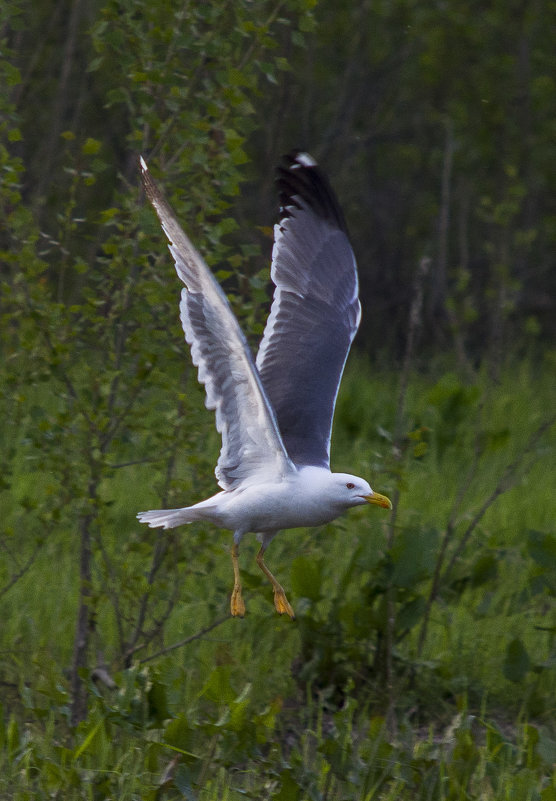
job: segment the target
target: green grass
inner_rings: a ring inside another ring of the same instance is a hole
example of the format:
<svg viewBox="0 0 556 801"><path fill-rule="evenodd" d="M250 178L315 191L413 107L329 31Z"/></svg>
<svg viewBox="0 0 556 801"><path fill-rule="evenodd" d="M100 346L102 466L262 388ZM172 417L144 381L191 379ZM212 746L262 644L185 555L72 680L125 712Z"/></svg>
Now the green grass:
<svg viewBox="0 0 556 801"><path fill-rule="evenodd" d="M97 553L93 580L96 621L90 664L105 661L119 689L90 685L90 714L74 732L68 724L69 686L78 588L77 529L67 509L48 527L33 566L0 599L0 681L3 715L0 719L0 798L128 799L328 799L556 799L555 654L556 538L555 431L548 432L527 456L510 489L487 510L433 604L424 647L418 651L423 612L441 542L456 497L462 495L452 549L509 464L521 456L534 430L552 412L554 383L549 372L519 363L494 387L481 375L476 388L465 387L451 374L413 376L406 399L402 461L392 457L397 385L395 372L371 374L363 362L352 361L338 403L333 448L334 468L366 475L374 488L389 495L400 489L393 554L386 553L388 516L378 510L357 510L324 529L283 532L270 546L267 561L287 590L298 616L295 624L274 614L270 591L253 562L257 543L246 537L241 555L248 614L243 621L228 619L202 637L143 664L139 660L197 633L227 613L231 574L228 534L200 524L179 531L166 578L154 586L157 618L169 597L174 605L163 632L125 668L120 657L113 594L117 592L123 624L131 626L158 534L135 523L135 511L157 504L158 468L152 463L114 471L103 480L100 532L114 576ZM40 511L52 502L52 476L30 469L29 450L19 445L13 459L14 481L10 495L4 492L6 531L1 542L24 558L40 531ZM213 486L210 474L219 446L209 417L196 419L195 462L183 451L172 491L181 503L195 501ZM391 690L385 686L381 660L386 586L393 588L397 613ZM396 726L384 723L389 698L395 700ZM478 442L482 451L472 480L467 479ZM0 590L14 569L7 558Z"/></svg>

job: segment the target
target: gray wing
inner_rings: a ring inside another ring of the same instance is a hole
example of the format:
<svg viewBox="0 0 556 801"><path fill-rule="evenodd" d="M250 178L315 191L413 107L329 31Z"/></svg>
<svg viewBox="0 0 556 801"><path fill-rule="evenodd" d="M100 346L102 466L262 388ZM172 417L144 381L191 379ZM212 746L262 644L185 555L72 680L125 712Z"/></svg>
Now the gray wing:
<svg viewBox="0 0 556 801"><path fill-rule="evenodd" d="M229 490L247 481L253 476L263 473L277 477L294 469L281 439L274 414L263 389L251 352L225 295L215 278L178 223L170 207L152 178L145 163L141 158L142 177L146 193L156 212L167 237L178 275L185 285L181 297L180 314L186 340L190 346L193 362L198 368L198 378L205 386L207 408L215 410L217 430L222 434L222 448L215 473L221 488Z"/></svg>
<svg viewBox="0 0 556 801"><path fill-rule="evenodd" d="M280 223L276 225L271 274L276 289L256 363L265 390L274 410L283 442L292 461L297 465L316 465L329 467L331 427L336 398L346 359L360 320L356 263L341 210L326 178L309 154L295 153L286 157L278 170L281 216Z"/></svg>

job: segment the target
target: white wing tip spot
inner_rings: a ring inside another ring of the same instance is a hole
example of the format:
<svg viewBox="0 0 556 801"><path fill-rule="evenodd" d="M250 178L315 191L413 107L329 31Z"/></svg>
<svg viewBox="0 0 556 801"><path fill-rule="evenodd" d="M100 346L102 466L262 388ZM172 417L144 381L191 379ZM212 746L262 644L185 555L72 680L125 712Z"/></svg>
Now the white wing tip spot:
<svg viewBox="0 0 556 801"><path fill-rule="evenodd" d="M140 164L141 168L144 173L148 171L148 167L147 164L142 155L140 155Z"/></svg>
<svg viewBox="0 0 556 801"><path fill-rule="evenodd" d="M293 165L293 169L299 166L309 167L313 167L317 166L316 160L306 152L301 152L296 155L296 164Z"/></svg>

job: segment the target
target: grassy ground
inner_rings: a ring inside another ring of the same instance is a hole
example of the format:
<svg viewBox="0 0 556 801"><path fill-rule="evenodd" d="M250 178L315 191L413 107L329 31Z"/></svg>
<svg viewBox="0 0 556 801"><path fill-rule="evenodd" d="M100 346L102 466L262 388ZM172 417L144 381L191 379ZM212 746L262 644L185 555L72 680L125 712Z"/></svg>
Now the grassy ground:
<svg viewBox="0 0 556 801"><path fill-rule="evenodd" d="M531 436L552 411L554 384L551 371L523 363L506 372L496 386L481 376L475 388L462 385L453 374L415 376L410 383L398 457L392 455L398 377L393 373L372 373L363 362L353 361L345 379L337 410L332 467L365 475L378 491L399 495L393 549L387 552L389 517L378 510L354 510L345 519L316 531L289 531L274 540L267 561L287 589L298 616L294 623L274 615L270 591L253 562L256 542L247 540L241 554L248 614L243 621L227 619L231 572L228 535L200 525L182 530L176 552L180 582L164 633L124 668L118 655L118 624L99 560L93 577L97 622L92 663L104 662L117 685L113 690L90 680L90 714L74 731L69 725L69 683L77 599L77 541L66 517L44 539L33 567L1 596L0 681L3 711L0 721L0 798L237 799L248 797L294 801L298 799L556 799L555 655L556 519L554 428L532 445ZM107 481L102 491L111 504L105 517L104 546L110 550L128 610L141 593L145 569L158 536L134 524L134 513L155 503L155 467L140 465ZM18 549L18 524L38 525L34 510L23 509L20 498L31 496L39 508L52 490L49 475L33 472L20 454L11 499L4 493L7 528L1 547ZM219 445L208 415L197 472L208 480ZM456 548L512 463L517 466L503 492L487 507L460 554ZM429 593L447 531L445 568L454 553L454 565L431 602ZM155 654L216 624L207 634L152 659ZM185 453L181 472L188 477L192 469ZM169 583L156 587L161 596L173 592ZM183 502L197 499L183 486ZM396 620L386 623L389 600ZM12 574L6 569L0 589Z"/></svg>

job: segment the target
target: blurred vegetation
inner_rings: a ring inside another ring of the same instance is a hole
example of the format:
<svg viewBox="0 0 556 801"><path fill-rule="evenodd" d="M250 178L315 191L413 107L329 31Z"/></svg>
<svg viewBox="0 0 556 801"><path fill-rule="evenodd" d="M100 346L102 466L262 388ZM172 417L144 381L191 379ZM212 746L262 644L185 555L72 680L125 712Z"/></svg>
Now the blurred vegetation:
<svg viewBox="0 0 556 801"><path fill-rule="evenodd" d="M0 502L0 798L372 799L556 799L554 703L556 552L554 476L554 230L549 188L554 184L554 58L550 3L470 6L461 4L284 2L87 2L55 5L14 0L0 8L0 350ZM160 230L138 187L137 155L144 153L188 231L227 288L237 315L255 345L268 309L269 227L276 217L272 168L281 151L306 146L329 172L346 212L359 261L365 321L338 400L332 466L370 477L373 486L394 496L393 517L359 510L321 530L282 533L267 556L290 592L298 617L294 624L276 617L263 578L241 553L249 614L243 622L229 619L229 537L205 525L162 534L135 523L137 510L192 502L212 492L219 441L185 349L176 309L179 289Z"/></svg>

